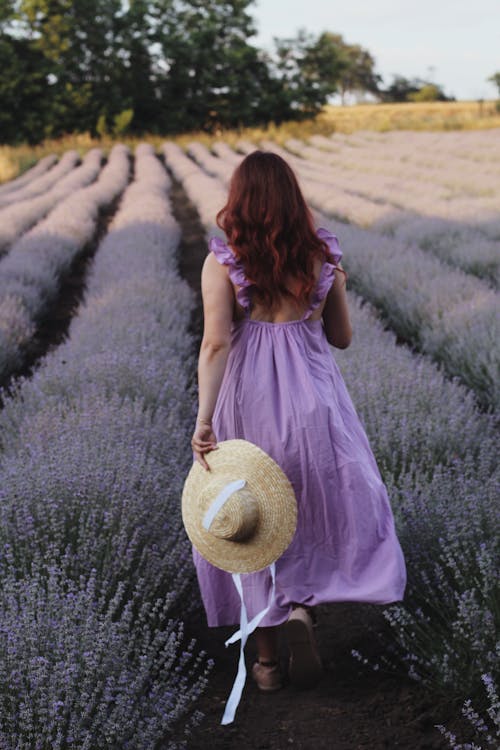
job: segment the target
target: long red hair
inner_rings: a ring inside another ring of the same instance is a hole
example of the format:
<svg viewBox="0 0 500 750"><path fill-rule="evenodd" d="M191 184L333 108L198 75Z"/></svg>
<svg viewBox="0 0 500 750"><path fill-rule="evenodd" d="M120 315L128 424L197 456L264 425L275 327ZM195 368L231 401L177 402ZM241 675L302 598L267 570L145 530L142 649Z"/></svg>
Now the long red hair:
<svg viewBox="0 0 500 750"><path fill-rule="evenodd" d="M257 150L244 157L232 175L227 203L218 213L216 219L217 224L225 233L229 244L241 262L247 279L255 285L255 294L261 304L272 309L277 305L280 296L292 298L298 306L306 306L315 283L314 261L316 257L335 262L326 243L315 232L312 215L305 201L294 173L286 161L274 153ZM293 293L284 284L284 277L287 273L297 280L297 292Z"/></svg>

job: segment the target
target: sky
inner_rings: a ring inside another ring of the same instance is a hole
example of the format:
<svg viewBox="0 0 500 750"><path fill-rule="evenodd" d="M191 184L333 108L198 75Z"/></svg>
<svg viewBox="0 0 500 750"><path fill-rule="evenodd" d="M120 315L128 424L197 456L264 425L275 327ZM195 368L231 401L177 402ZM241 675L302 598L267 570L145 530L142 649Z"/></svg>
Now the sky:
<svg viewBox="0 0 500 750"><path fill-rule="evenodd" d="M366 48L376 60L375 70L383 76L384 86L391 82L393 74L430 80L442 86L447 95L469 100L497 98L497 88L485 80L500 69L500 0L388 0L257 0L248 9L256 22L258 34L250 41L260 47L271 49L273 37L293 37L301 27L314 34L329 31L341 34L347 43L356 43Z"/></svg>

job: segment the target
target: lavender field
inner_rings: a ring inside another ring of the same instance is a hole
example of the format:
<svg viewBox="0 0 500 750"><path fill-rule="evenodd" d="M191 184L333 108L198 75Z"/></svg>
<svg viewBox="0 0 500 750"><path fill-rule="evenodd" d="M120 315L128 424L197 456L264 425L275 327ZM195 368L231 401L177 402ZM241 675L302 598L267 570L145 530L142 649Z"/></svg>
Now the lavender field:
<svg viewBox="0 0 500 750"><path fill-rule="evenodd" d="M409 573L405 600L382 610L389 629L379 640L379 660L353 650L353 664L404 675L453 701L467 736L458 736L445 722L434 726L435 736L453 750L497 748L500 740L499 465L498 461L500 222L500 130L493 131L352 133L275 143L190 143L185 151L171 140L159 146L116 144L107 156L99 149L44 158L24 176L0 186L0 671L0 750L92 749L155 750L189 747L189 732L206 721L197 705L210 686L214 662L189 632L189 619L201 606L188 542L180 516L181 490L192 461L190 442L196 408L197 339L191 325L198 299L178 270L184 230L172 212L173 185L195 208L206 236L219 233L214 217L224 202L232 171L245 153L259 147L282 154L294 168L317 222L335 232L342 248L354 334L350 348L331 351L366 429L389 494ZM53 344L28 368L34 341L57 305L72 268L91 245L81 296L63 340Z"/></svg>

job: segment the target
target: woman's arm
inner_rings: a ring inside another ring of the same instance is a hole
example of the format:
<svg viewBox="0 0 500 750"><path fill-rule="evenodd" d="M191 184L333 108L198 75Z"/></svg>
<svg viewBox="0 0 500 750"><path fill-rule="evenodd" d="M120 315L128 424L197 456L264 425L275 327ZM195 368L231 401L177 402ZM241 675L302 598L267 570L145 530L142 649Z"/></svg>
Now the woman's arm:
<svg viewBox="0 0 500 750"><path fill-rule="evenodd" d="M201 278L204 318L204 331L200 349L198 364L198 397L199 402L197 423L192 441L193 451L198 461L207 469L209 468L203 454L215 448L216 438L212 429L211 422L223 377L231 344L231 325L233 317L234 299L234 291L228 275L228 267L220 264L212 253L209 253L204 262Z"/></svg>
<svg viewBox="0 0 500 750"><path fill-rule="evenodd" d="M335 278L327 296L325 305L322 314L327 340L333 346L344 349L348 347L351 342L352 336L352 328L349 313L346 291L346 280L343 273L335 273ZM342 268L340 260L337 265Z"/></svg>

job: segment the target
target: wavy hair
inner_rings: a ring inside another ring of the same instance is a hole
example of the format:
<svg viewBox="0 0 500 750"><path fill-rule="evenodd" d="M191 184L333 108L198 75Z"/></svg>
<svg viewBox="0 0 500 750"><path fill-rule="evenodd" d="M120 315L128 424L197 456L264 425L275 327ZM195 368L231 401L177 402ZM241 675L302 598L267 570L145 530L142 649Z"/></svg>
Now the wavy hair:
<svg viewBox="0 0 500 750"><path fill-rule="evenodd" d="M316 235L311 212L304 199L295 174L286 161L274 153L256 150L245 157L234 171L232 176L226 205L217 214L216 223L225 233L229 244L242 264L247 279L255 285L255 295L263 305L272 309L277 306L280 296L291 298L297 306L305 306L315 285L314 262L315 257L334 262L327 244ZM284 285L284 277L287 273L298 280L298 288L295 294Z"/></svg>

